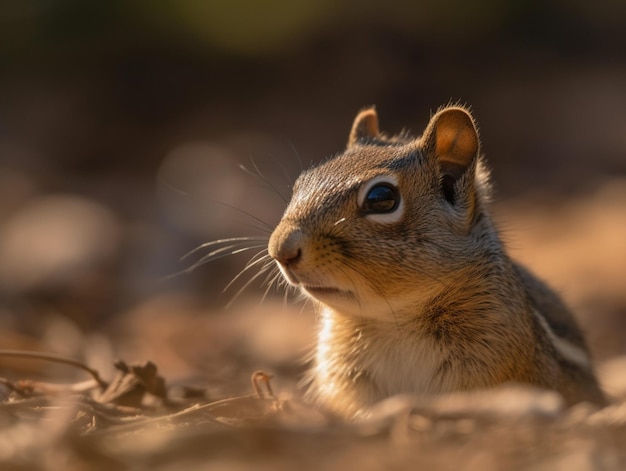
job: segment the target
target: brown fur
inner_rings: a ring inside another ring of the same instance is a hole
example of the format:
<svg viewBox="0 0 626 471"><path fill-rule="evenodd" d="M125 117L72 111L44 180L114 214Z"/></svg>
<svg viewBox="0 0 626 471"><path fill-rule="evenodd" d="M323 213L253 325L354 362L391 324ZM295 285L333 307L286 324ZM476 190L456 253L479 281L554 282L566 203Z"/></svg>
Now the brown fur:
<svg viewBox="0 0 626 471"><path fill-rule="evenodd" d="M398 393L432 394L488 387L507 382L526 383L559 391L569 404L585 400L597 403L604 401L589 362L589 352L571 314L552 291L507 256L488 212L489 187L488 175L480 156L478 132L471 114L463 107L447 107L434 115L421 138L398 137L389 139L379 133L375 109L363 110L355 119L345 153L303 173L295 184L293 197L269 242L269 252L277 261L286 279L320 304L320 329L308 397L349 418L380 400ZM381 183L397 189L401 201L392 212L371 211L365 200L370 189Z"/></svg>

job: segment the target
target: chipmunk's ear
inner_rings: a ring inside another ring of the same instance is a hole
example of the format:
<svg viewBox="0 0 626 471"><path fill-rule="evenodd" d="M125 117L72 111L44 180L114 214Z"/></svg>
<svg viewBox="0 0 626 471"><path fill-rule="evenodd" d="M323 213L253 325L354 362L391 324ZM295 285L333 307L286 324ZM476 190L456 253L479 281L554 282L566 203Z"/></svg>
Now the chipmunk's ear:
<svg viewBox="0 0 626 471"><path fill-rule="evenodd" d="M466 172L470 168L475 167L478 158L479 146L478 132L473 118L466 109L459 107L449 107L441 110L432 117L422 137L422 141L426 154L435 157L441 171L443 191L446 199L452 203L456 199L455 184Z"/></svg>
<svg viewBox="0 0 626 471"><path fill-rule="evenodd" d="M466 109L458 107L448 107L436 113L431 119L422 137L425 151L436 156L443 174L448 175L454 179L460 178L467 168L471 166L477 159L479 147L479 138L474 120Z"/></svg>
<svg viewBox="0 0 626 471"><path fill-rule="evenodd" d="M352 147L360 141L376 138L379 134L378 116L375 109L372 107L359 112L353 123L348 142L348 148Z"/></svg>

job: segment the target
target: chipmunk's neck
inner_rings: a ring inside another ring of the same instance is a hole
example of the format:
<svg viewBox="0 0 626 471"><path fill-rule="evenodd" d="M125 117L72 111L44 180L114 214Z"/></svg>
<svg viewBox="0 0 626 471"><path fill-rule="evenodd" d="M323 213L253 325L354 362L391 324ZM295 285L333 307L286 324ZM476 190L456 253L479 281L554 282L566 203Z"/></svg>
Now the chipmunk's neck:
<svg viewBox="0 0 626 471"><path fill-rule="evenodd" d="M507 302L494 292L498 282L503 281L497 272L474 277L469 272L462 282L451 284L426 304L415 306L415 311L396 313L395 317L386 320L345 315L330 308L324 308L321 314L311 396L333 404L340 410L350 411L352 404L370 404L390 395L403 393L422 394L434 394L481 387L511 379L511 368L516 367L519 356L515 346L524 344L532 334L526 316L516 315L516 311L524 303L512 292ZM486 363L494 366L487 369L480 366Z"/></svg>

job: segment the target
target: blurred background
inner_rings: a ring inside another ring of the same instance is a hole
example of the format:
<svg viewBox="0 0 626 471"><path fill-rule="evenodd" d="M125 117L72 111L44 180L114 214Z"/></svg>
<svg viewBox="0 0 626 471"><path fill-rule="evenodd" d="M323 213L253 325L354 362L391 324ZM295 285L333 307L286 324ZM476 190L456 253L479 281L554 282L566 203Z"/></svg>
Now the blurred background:
<svg viewBox="0 0 626 471"><path fill-rule="evenodd" d="M180 257L203 242L225 237L265 234L255 226L276 224L285 205L279 194L239 168L257 166L285 198L300 169L343 150L354 114L362 107L376 104L383 129L392 134L406 128L420 135L431 113L449 101L470 104L480 125L483 144L496 184L495 210L511 251L560 291L576 311L599 363L626 352L626 98L626 3L619 1L446 1L266 0L159 1L5 0L0 3L0 348L43 350L83 358L106 373L112 358L155 361L168 378L194 378L218 394L243 389L250 372L261 367L296 378L299 353L312 341L313 317L301 304L282 303L282 292L259 303L265 287L254 282L228 311L224 307L252 274L221 295L229 280L242 269L252 252L218 260L179 276L167 277L189 267L209 249L181 262ZM0 376L72 375L49 365L0 360Z"/></svg>

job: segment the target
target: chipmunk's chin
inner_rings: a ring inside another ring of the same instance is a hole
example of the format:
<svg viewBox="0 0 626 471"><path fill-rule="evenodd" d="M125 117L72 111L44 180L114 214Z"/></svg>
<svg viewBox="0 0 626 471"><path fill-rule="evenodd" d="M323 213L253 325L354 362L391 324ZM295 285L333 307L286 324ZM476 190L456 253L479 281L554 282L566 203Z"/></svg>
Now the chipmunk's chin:
<svg viewBox="0 0 626 471"><path fill-rule="evenodd" d="M306 285L302 284L300 287L309 296L323 303L333 304L333 301L344 300L342 301L349 300L356 298L352 292L333 287L322 286Z"/></svg>
<svg viewBox="0 0 626 471"><path fill-rule="evenodd" d="M315 300L338 314L354 318L365 319L365 318L384 322L397 322L400 317L406 317L407 313L407 305L411 306L410 302L407 304L404 300L397 298L384 298L377 295L360 292L341 289L333 287L307 285L302 283L298 285L303 293L307 296ZM411 308L408 312L412 312Z"/></svg>
<svg viewBox="0 0 626 471"><path fill-rule="evenodd" d="M333 305L339 302L344 302L349 301L354 302L356 298L355 294L351 291L338 288L331 285L327 285L315 280L307 280L308 277L300 275L297 271L281 265L279 265L281 272L288 283L293 286L300 288L304 294L312 298L325 304Z"/></svg>
<svg viewBox="0 0 626 471"><path fill-rule="evenodd" d="M300 288L303 294L323 304L335 309L344 309L349 308L350 310L359 305L359 301L355 292L334 286L331 279L331 283L327 284L313 277L308 276L290 268L279 264L280 269L285 279L290 285Z"/></svg>

